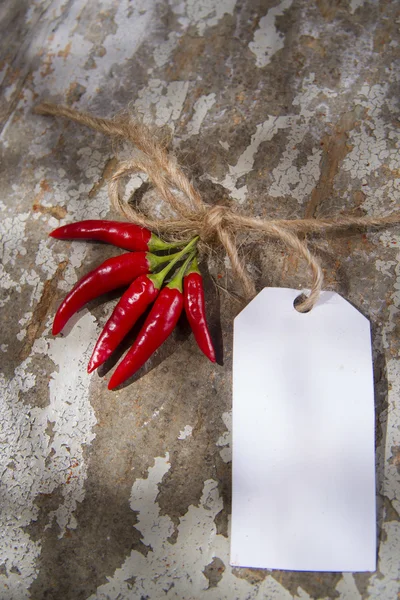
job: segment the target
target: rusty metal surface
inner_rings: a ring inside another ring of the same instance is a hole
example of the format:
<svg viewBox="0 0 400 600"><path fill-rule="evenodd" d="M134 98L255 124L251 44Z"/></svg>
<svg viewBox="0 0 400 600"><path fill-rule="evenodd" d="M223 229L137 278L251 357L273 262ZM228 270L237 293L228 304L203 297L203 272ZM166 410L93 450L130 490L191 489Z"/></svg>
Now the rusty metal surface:
<svg viewBox="0 0 400 600"><path fill-rule="evenodd" d="M400 512L399 329L399 230L333 235L310 243L324 265L327 288L338 291L371 319L375 362L379 561L376 573L313 574L230 568L229 563L228 525L230 510L230 435L232 321L240 306L232 295L219 295L224 347L224 366L207 364L190 336L182 335L167 358L136 383L118 392L108 392L104 378L86 373L86 365L94 342L116 299L90 305L78 314L64 337L51 338L51 321L59 302L80 276L117 251L103 246L53 241L47 234L61 223L110 215L105 181L115 166L110 140L73 124L35 116L31 109L40 100L62 101L74 107L109 117L128 105L146 119L174 130L174 151L209 203L220 202L261 217L283 217L387 214L400 204L399 114L400 10L396 1L222 0L95 0L38 0L34 2L7 0L0 6L1 250L1 430L0 599L124 600L133 598L288 599L394 599L399 593ZM308 285L304 265L274 241L241 239L247 266L259 289L267 285L297 287ZM235 290L228 262L211 260L210 272L221 284ZM141 178L133 179L131 190L141 185Z"/></svg>

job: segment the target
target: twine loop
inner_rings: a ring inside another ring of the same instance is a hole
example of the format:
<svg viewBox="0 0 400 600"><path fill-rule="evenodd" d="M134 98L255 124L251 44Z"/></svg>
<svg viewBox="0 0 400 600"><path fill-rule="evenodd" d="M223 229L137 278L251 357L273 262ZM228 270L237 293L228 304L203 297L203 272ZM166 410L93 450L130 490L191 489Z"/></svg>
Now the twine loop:
<svg viewBox="0 0 400 600"><path fill-rule="evenodd" d="M111 120L99 118L61 105L42 103L34 109L37 114L64 117L84 125L120 141L128 141L134 146L130 159L120 161L108 184L109 196L113 208L125 218L159 233L166 234L171 239L182 239L199 234L204 249L217 243L223 246L230 260L233 272L242 285L245 297L249 299L256 294L255 285L238 253L235 234L246 232L261 234L280 241L305 260L311 273L310 294L295 307L302 313L312 309L318 299L323 283L323 272L318 260L309 250L304 239L300 239L299 234L310 234L318 235L337 229L353 227L366 228L387 226L400 223L400 213L379 217L360 217L340 216L328 219L267 220L244 215L218 204L211 207L204 203L199 193L184 173L173 156L168 153L156 130L151 130L145 125L129 116ZM150 217L135 209L133 205L124 201L120 189L121 179L136 172L146 173L162 199L177 217L172 218Z"/></svg>

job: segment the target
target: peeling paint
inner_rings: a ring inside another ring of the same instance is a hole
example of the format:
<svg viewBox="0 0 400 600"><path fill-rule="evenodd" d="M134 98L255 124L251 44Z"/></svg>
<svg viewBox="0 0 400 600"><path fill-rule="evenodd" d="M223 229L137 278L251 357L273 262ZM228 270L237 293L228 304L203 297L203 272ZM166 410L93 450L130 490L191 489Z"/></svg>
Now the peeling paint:
<svg viewBox="0 0 400 600"><path fill-rule="evenodd" d="M396 466L391 460L393 448L400 446L400 418L396 409L400 395L400 362L398 356L387 362L387 376L390 383L388 395L387 429L385 445L382 449L386 458L385 467L385 473L380 493L391 500L395 510L400 511L400 483ZM371 598L385 597L390 598L397 596L399 588L399 572L398 559L400 544L400 521L390 521L382 524L385 536L380 545L378 568L378 573L372 575L368 588L368 592ZM378 453L382 450L378 448Z"/></svg>
<svg viewBox="0 0 400 600"><path fill-rule="evenodd" d="M83 446L90 444L94 437L92 430L96 422L93 409L89 401L89 383L91 378L87 373L86 367L92 351L92 341L95 337L97 332L94 318L87 312L75 325L68 337L68 350L66 350L65 338L56 338L49 341L43 339L33 347L37 353L46 354L58 367L58 371L51 374L49 385L50 404L46 416L47 420L54 423L51 447L55 453L52 460L54 468L52 485L69 483L67 487L62 488L64 502L54 513L49 515L50 522L54 517L60 528L60 537L65 533L66 528L76 527L73 515L77 502L82 501L87 468L83 458ZM71 467L73 471L72 477L68 477ZM58 481L53 480L56 474Z"/></svg>
<svg viewBox="0 0 400 600"><path fill-rule="evenodd" d="M191 136L199 134L201 126L208 112L215 103L216 99L215 92L207 95L202 96L195 102L194 107L194 113L192 118L189 122L187 126L187 132L183 139L186 139Z"/></svg>
<svg viewBox="0 0 400 600"><path fill-rule="evenodd" d="M38 494L48 494L61 484L64 502L48 519L56 518L62 535L66 527L74 527L73 513L77 502L82 499L83 483L86 477L86 467L83 460L83 447L93 439L92 429L95 423L93 411L88 400L88 383L90 379L86 372L86 362L89 358L90 346L89 341L93 335L93 318L86 314L76 326L69 336L68 352L65 352L65 339L46 340L47 331L34 345L33 354L18 367L12 380L7 381L2 377L1 384L3 401L0 410L2 445L8 449L1 454L3 499L1 517L0 563L5 564L8 576L0 575L0 579L8 586L7 598L11 600L29 597L27 589L36 575L35 563L40 551L40 544L33 542L23 529L39 515L34 501ZM23 401L23 395L33 388L39 376L29 372L32 355L45 354L57 365L58 370L53 372L49 384L49 405L43 409L27 407ZM48 422L52 422L54 435L52 441L46 433ZM73 466L74 474L66 486L69 471ZM14 565L18 567L19 575L10 571ZM7 468L12 460L15 469Z"/></svg>
<svg viewBox="0 0 400 600"><path fill-rule="evenodd" d="M232 462L232 411L222 413L222 419L227 430L217 441L216 445L223 448L219 452L222 459L226 464Z"/></svg>
<svg viewBox="0 0 400 600"><path fill-rule="evenodd" d="M350 12L354 14L355 11L359 8L365 4L366 0L350 0Z"/></svg>
<svg viewBox="0 0 400 600"><path fill-rule="evenodd" d="M301 147L310 130L310 123L314 120L315 114L314 105L317 99L324 95L327 99L334 98L337 94L326 88L322 89L313 83L316 76L312 74L304 79L301 91L293 101L293 106L299 108L299 116L287 118L287 123L290 128L287 144L279 163L272 173L272 183L268 193L273 197L292 196L300 203L303 203L310 195L320 177L320 162L322 154L320 148L314 147L311 152L306 158L305 164L299 168L294 164L301 153Z"/></svg>
<svg viewBox="0 0 400 600"><path fill-rule="evenodd" d="M246 184L238 188L237 183L240 178L248 173L252 170L254 164L255 156L261 144L272 139L278 130L289 126L289 119L285 117L274 117L270 116L267 120L257 126L256 131L251 138L251 142L243 153L239 157L235 165L229 165L229 172L224 179L219 181L215 178L209 178L213 181L221 184L229 191L232 197L237 200L239 204L243 204L247 197L248 189Z"/></svg>
<svg viewBox="0 0 400 600"><path fill-rule="evenodd" d="M276 18L284 13L284 11L291 7L293 0L283 0L275 7L270 9L266 15L260 19L259 26L255 32L253 41L249 45L250 50L255 54L257 67L262 68L266 66L271 62L271 58L281 49L284 47L284 35L276 29Z"/></svg>
<svg viewBox="0 0 400 600"><path fill-rule="evenodd" d="M173 0L172 7L174 11L178 16L181 26L186 28L192 25L196 26L199 35L204 35L206 29L215 26L225 14L232 14L236 4L236 0L220 0L216 2L213 0Z"/></svg>
<svg viewBox="0 0 400 600"><path fill-rule="evenodd" d="M336 589L339 593L339 600L363 600L358 590L353 577L352 573L344 573L343 577L336 587Z"/></svg>
<svg viewBox="0 0 400 600"><path fill-rule="evenodd" d="M282 600L293 600L293 596L272 577L268 577L259 584L253 585L243 579L236 578L229 568L225 570L217 587L209 587L209 583L203 572L206 566L217 556L225 566L229 565L229 542L226 537L217 534L214 519L224 506L219 495L217 482L212 480L205 481L199 506L190 506L187 512L178 522L176 543L172 544L167 539L173 534L175 527L171 519L166 515L160 515L159 507L156 501L163 478L171 467L168 453L163 457L156 457L154 466L149 469L147 478L138 480L133 484L130 503L132 510L138 511L138 522L136 526L143 536L142 541L150 548L146 556L134 551L99 590L87 600L128 600L133 597L159 598L160 590L170 598L177 600L205 597L215 600L229 600L233 598L245 598L253 600L269 597L278 597ZM310 599L309 595L304 593L299 587L300 595L294 598Z"/></svg>
<svg viewBox="0 0 400 600"><path fill-rule="evenodd" d="M27 589L37 575L35 565L40 553L40 544L31 540L25 528L39 516L35 501L39 494L51 494L56 488L61 487L62 502L48 517L48 527L54 519L61 535L69 528L75 527L74 513L77 503L83 500L87 466L83 456L84 448L93 440L94 414L89 402L90 377L86 374L86 365L97 330L93 317L87 314L79 320L66 338L49 339L49 323L34 343L28 356L16 369L14 378L8 380L2 376L1 385L3 402L0 422L10 450L2 456L2 486L10 502L3 506L0 563L5 564L6 574L0 576L7 600L29 598ZM40 240L31 264L33 268L18 268L20 258L27 256L28 239L26 228L29 219L41 217L38 213L21 212L15 216L3 218L1 225L1 285L3 289L15 289L19 294L26 287L30 287L28 306L34 308L39 302L45 281L51 278L66 255L54 252L54 241ZM99 193L89 206L82 203L81 196L89 191L95 178L100 176L105 156L89 148L87 152L83 150L78 164L86 174L88 183L74 188L64 169L58 169L58 178L50 168L48 173L41 167L36 171L37 183L33 190L37 195L42 189L41 183L47 176L53 187L40 197L43 207L54 205L68 206L68 220L107 214L109 205L106 190ZM74 245L64 279L58 285L67 292L76 281L76 269L80 268L87 252L85 245ZM38 133L30 149L31 155L39 158L48 155L51 129L38 118L34 123ZM33 407L23 398L43 378L49 381L48 404L43 408ZM32 361L42 355L53 362L56 370L50 373L31 369ZM20 321L21 329L15 336L19 342L25 340L33 311L28 311ZM13 184L14 205L18 204L27 194L22 182ZM65 85L68 72L61 62L57 81ZM5 127L2 132L3 146L7 147L11 127ZM38 91L47 88L37 71L36 83ZM58 225L60 221L44 216L50 228ZM53 435L51 440L46 432L49 422L53 423ZM20 101L20 106L27 106L29 94ZM77 62L68 60L68 68L75 69ZM55 62L64 61L63 57L55 57ZM3 306L10 300L9 296L2 301ZM20 426L16 420L16 414L20 415Z"/></svg>
<svg viewBox="0 0 400 600"><path fill-rule="evenodd" d="M366 83L362 88L357 99L361 106L368 108L369 118L368 122L361 124L359 132L354 132L350 139L353 149L346 158L343 165L344 169L350 171L353 177L361 179L373 173L387 161L391 164L390 168L398 168L399 163L398 152L395 148L391 153L388 147L387 123L380 118L382 107L386 102L388 86L376 85L371 86ZM391 133L400 141L400 135L394 127Z"/></svg>
<svg viewBox="0 0 400 600"><path fill-rule="evenodd" d="M1 223L0 239L1 243L0 248L0 258L3 266L6 265L14 266L19 255L25 256L27 251L23 243L27 241L27 237L25 231L26 223L29 217L29 213L21 213L14 217L6 217Z"/></svg>
<svg viewBox="0 0 400 600"><path fill-rule="evenodd" d="M139 91L139 96L135 103L136 110L142 115L145 122L154 123L158 126L161 127L167 124L173 127L173 122L179 118L188 91L189 83L181 81L175 81L168 84L158 79L152 79L148 81L148 86Z"/></svg>
<svg viewBox="0 0 400 600"><path fill-rule="evenodd" d="M156 2L145 0L138 0L133 4L126 0L119 2L112 7L113 19L115 26L115 33L109 31L104 35L102 56L96 56L96 69L92 71L89 78L85 66L87 58L93 50L93 44L77 25L85 12L85 6L76 2L71 5L68 11L64 11L64 3L60 0L56 0L52 5L53 14L62 20L62 26L57 29L57 36L53 37L46 31L46 42L45 69L38 70L34 74L35 89L42 89L44 79L46 87L51 89L53 95L65 95L66 85L82 86L86 100L96 95L97 88L103 85L111 67L116 64L122 64L131 57L149 31ZM96 16L101 15L101 8L106 11L110 9L109 2L101 2ZM64 57L64 49L69 46L68 59ZM126 39L130 40L129 44L124 43ZM71 38L71 31L75 32Z"/></svg>
<svg viewBox="0 0 400 600"><path fill-rule="evenodd" d="M178 440L184 440L191 436L192 435L193 427L189 425L186 425L183 430L180 431L178 438Z"/></svg>
<svg viewBox="0 0 400 600"><path fill-rule="evenodd" d="M169 32L167 40L156 47L154 51L154 60L156 64L159 68L167 64L174 48L175 48L178 39L178 35L174 32Z"/></svg>
<svg viewBox="0 0 400 600"><path fill-rule="evenodd" d="M303 203L310 195L318 181L320 176L320 164L322 153L319 148L314 147L300 168L295 165L296 161L301 154L301 147L310 131L310 124L315 116L315 109L316 99L324 95L327 99L335 98L336 93L326 88L320 88L314 84L314 75L312 74L303 81L301 92L294 98L293 103L294 108L299 108L299 115L292 114L278 117L269 116L267 120L257 126L256 131L252 136L250 143L245 150L239 157L235 166L229 165L229 171L224 179L209 177L213 182L220 183L229 191L232 198L236 199L239 204L243 204L247 200L248 190L247 185L237 187L238 179L252 171L256 154L260 146L264 142L271 141L281 129L289 129L288 141L279 163L273 170L271 174L271 185L268 190L268 194L273 197L290 196L296 198L299 203ZM324 113L324 119L328 119L328 114Z"/></svg>

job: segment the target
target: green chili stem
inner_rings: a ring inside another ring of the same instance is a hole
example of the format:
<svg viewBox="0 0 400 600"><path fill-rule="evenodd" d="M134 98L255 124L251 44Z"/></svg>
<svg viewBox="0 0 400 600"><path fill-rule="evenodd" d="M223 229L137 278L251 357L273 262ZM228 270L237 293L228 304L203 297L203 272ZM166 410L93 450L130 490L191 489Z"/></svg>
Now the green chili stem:
<svg viewBox="0 0 400 600"><path fill-rule="evenodd" d="M181 241L168 243L163 241L159 237L152 234L149 244L149 249L151 249L151 251L161 251L180 247L184 245L186 241Z"/></svg>
<svg viewBox="0 0 400 600"><path fill-rule="evenodd" d="M197 236L188 243L182 251L176 254L174 259L170 261L164 269L158 273L152 275L148 275L148 277L153 283L156 288L160 289L166 276L177 262L196 246L199 236Z"/></svg>
<svg viewBox="0 0 400 600"><path fill-rule="evenodd" d="M183 290L182 281L185 274L188 266L191 261L195 258L195 252L192 252L186 260L172 280L168 283L166 287L173 289L178 289L182 294Z"/></svg>
<svg viewBox="0 0 400 600"><path fill-rule="evenodd" d="M199 269L198 264L197 256L195 256L190 266L187 270L185 274L185 275L189 275L191 273L196 273L201 274Z"/></svg>
<svg viewBox="0 0 400 600"><path fill-rule="evenodd" d="M158 268L160 265L171 261L177 257L179 253L176 253L168 255L159 256L152 253L147 253L147 259L149 262L151 270L152 271Z"/></svg>

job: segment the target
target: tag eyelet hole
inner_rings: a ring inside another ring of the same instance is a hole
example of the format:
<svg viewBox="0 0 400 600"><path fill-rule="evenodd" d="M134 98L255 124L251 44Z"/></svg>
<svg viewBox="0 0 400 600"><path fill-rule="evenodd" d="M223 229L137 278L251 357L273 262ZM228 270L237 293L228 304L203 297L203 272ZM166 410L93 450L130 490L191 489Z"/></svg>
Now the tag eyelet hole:
<svg viewBox="0 0 400 600"><path fill-rule="evenodd" d="M307 296L303 293L298 296L295 299L293 303L293 306L296 310L298 312L301 314L305 314L311 311L311 309L305 310L307 311L302 311L298 310L298 306L304 301L307 299Z"/></svg>

